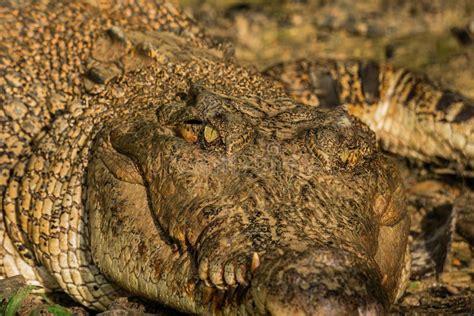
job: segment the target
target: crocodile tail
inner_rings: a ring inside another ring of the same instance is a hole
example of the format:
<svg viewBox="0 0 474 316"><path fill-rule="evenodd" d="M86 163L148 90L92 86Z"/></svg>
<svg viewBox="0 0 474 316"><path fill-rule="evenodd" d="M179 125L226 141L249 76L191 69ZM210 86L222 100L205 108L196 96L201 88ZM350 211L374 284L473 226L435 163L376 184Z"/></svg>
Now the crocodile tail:
<svg viewBox="0 0 474 316"><path fill-rule="evenodd" d="M324 59L316 61L299 60L291 63L279 64L265 71L266 75L278 80L292 97L305 104L313 106L331 107L343 105L349 113L364 122L376 133L382 148L388 151L425 162L452 167L461 171L474 169L474 102L458 93L441 88L424 77L404 69L395 69L391 66L368 61L341 61Z"/></svg>

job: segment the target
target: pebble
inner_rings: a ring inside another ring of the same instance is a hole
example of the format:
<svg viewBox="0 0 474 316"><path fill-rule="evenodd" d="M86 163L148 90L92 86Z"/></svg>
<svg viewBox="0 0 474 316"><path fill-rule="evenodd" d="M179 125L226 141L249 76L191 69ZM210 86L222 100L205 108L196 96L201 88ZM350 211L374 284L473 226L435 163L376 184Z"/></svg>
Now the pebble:
<svg viewBox="0 0 474 316"><path fill-rule="evenodd" d="M449 271L447 272L443 272L440 276L440 281L446 284L446 286L462 288L468 287L472 282L472 278L470 274L466 272L462 271Z"/></svg>

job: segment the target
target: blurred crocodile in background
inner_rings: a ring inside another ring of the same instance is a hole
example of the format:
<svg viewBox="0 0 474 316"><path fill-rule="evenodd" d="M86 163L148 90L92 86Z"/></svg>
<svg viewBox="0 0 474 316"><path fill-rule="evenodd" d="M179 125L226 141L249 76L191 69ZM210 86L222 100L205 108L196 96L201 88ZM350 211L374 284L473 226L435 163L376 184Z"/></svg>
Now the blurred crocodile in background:
<svg viewBox="0 0 474 316"><path fill-rule="evenodd" d="M4 3L1 13L1 59L2 177L1 274L6 277L22 274L29 283L62 290L88 308L104 311L113 300L123 296L138 296L186 313L263 314L322 314L336 311L363 314L384 313L403 292L409 278L410 256L408 252L409 220L402 178L394 162L378 149L374 130L386 150L429 162L450 161L458 172L470 172L474 164L474 108L470 100L454 92L446 91L410 72L371 62L324 60L300 61L278 65L263 73L237 65L231 46L216 43L192 20L168 2L67 2Z"/></svg>

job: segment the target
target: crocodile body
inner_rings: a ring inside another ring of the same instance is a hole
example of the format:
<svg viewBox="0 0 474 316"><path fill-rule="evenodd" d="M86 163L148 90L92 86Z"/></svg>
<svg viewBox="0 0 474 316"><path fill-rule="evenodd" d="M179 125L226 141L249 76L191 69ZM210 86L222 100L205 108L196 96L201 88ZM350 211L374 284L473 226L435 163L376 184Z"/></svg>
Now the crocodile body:
<svg viewBox="0 0 474 316"><path fill-rule="evenodd" d="M267 70L266 74L282 83L288 93L297 100L310 106L333 107L339 105L345 106L349 113L367 124L376 134L385 150L407 157L430 163L441 164L450 162L452 167L461 171L474 168L474 102L457 93L440 88L422 76L403 69L395 69L389 65L379 65L372 62L340 62L331 60L315 61L302 60L274 66Z"/></svg>
<svg viewBox="0 0 474 316"><path fill-rule="evenodd" d="M40 284L49 289L61 289L86 307L103 311L113 299L126 295L140 296L187 313L270 314L324 313L333 310L364 313L383 312L402 293L408 277L409 256L406 251L409 221L405 210L403 189L397 168L377 149L375 136L368 127L336 105L342 105L370 126L389 150L427 161L440 158L455 162L459 168L473 168L473 109L468 99L441 90L424 79L386 67L358 62L329 61L278 66L264 75L236 65L228 48L215 46L191 20L168 3L38 2L32 5L8 4L1 9L1 155L2 222L0 228L1 276L24 275L31 284ZM313 86L305 87L313 97L306 107L288 96L304 101L292 82L285 82L285 78L315 78ZM414 126L401 138L393 127L409 120ZM422 148L408 136L418 134L433 143ZM425 117L432 125L424 130Z"/></svg>

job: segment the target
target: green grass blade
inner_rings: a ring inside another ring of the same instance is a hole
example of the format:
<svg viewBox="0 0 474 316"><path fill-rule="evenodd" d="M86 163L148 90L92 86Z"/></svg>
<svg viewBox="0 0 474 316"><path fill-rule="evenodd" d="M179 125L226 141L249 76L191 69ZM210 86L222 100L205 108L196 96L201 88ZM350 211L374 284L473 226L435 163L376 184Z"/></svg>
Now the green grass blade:
<svg viewBox="0 0 474 316"><path fill-rule="evenodd" d="M32 291L35 287L33 286L27 286L18 290L9 300L5 309L5 316L14 316L21 306L23 302L26 298Z"/></svg>
<svg viewBox="0 0 474 316"><path fill-rule="evenodd" d="M59 305L52 305L54 306L49 306L47 309L47 311L51 313L55 316L72 316L72 313L67 309Z"/></svg>

